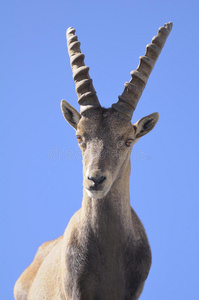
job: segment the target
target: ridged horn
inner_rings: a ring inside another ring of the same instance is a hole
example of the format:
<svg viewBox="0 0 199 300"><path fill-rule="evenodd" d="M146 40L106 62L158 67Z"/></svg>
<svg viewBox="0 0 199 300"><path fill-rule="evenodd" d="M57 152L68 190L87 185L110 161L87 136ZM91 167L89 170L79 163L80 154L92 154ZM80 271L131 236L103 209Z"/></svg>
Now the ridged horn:
<svg viewBox="0 0 199 300"><path fill-rule="evenodd" d="M67 41L68 52L69 54L71 67L72 69L73 77L76 87L76 91L78 98L78 102L80 106L80 111L81 113L91 108L95 108L100 106L95 90L92 83L92 80L89 75L89 67L85 66L84 61L85 56L81 52L80 47L80 43L78 40L77 36L75 34L75 29L71 27L69 28L68 28L66 33Z"/></svg>
<svg viewBox="0 0 199 300"><path fill-rule="evenodd" d="M164 45L173 25L172 22L164 24L164 27L160 27L157 35L153 38L151 43L146 46L146 51L145 55L139 58L139 64L136 70L130 73L132 77L130 81L125 83L125 87L122 95L117 98L119 98L118 102L112 105L114 109L124 114L131 119L134 111L141 96L151 72Z"/></svg>

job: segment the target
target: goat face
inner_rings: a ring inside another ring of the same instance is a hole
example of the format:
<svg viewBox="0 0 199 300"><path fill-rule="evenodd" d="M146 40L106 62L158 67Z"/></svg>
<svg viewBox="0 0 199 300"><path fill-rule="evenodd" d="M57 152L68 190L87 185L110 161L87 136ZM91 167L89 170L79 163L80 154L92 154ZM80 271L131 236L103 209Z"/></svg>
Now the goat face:
<svg viewBox="0 0 199 300"><path fill-rule="evenodd" d="M106 109L101 107L88 110L81 114L81 115L64 100L62 102L62 110L65 118L76 130L76 135L83 157L83 181L84 187L88 194L92 198L99 199L104 198L112 187L122 175L129 162L132 148L139 138L150 131L154 127L158 120L158 114L155 113L144 118L132 125L131 121L123 115L112 108Z"/></svg>

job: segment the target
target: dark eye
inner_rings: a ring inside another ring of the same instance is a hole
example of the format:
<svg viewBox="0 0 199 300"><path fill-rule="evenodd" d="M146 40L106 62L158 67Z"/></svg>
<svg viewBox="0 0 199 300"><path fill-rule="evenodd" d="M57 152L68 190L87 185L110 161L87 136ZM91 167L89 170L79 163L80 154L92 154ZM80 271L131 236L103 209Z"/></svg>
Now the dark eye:
<svg viewBox="0 0 199 300"><path fill-rule="evenodd" d="M133 139L127 139L125 143L126 146L129 147L132 145L133 141Z"/></svg>
<svg viewBox="0 0 199 300"><path fill-rule="evenodd" d="M79 135L76 136L77 138L78 143L81 143L82 141L82 137Z"/></svg>

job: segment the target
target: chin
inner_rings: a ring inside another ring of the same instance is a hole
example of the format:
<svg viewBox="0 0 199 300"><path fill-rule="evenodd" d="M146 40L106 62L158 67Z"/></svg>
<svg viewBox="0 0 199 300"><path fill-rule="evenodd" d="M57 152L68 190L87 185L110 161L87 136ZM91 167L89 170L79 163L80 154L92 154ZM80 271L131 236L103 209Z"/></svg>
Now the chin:
<svg viewBox="0 0 199 300"><path fill-rule="evenodd" d="M107 194L109 190L109 188L105 190L97 191L92 190L92 191L86 188L85 188L87 193L90 198L97 199L103 199Z"/></svg>

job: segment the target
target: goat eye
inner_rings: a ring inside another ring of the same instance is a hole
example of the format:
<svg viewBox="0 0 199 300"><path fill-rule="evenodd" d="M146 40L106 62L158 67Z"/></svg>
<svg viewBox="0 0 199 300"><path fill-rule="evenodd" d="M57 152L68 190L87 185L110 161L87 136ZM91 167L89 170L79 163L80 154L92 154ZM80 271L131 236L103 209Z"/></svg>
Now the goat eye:
<svg viewBox="0 0 199 300"><path fill-rule="evenodd" d="M82 141L82 137L79 135L77 135L77 139L78 143L81 143Z"/></svg>
<svg viewBox="0 0 199 300"><path fill-rule="evenodd" d="M129 147L132 145L133 141L133 139L127 139L125 143L126 146Z"/></svg>

